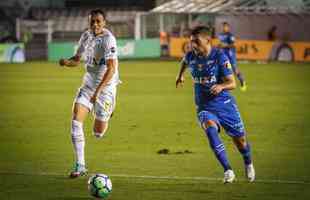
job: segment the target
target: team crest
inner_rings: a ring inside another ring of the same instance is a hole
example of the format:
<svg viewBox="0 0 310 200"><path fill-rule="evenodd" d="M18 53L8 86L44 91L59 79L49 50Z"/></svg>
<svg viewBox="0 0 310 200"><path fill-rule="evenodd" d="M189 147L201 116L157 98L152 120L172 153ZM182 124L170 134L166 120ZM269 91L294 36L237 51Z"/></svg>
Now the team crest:
<svg viewBox="0 0 310 200"><path fill-rule="evenodd" d="M197 64L199 72L200 71L201 71L203 67L203 64Z"/></svg>

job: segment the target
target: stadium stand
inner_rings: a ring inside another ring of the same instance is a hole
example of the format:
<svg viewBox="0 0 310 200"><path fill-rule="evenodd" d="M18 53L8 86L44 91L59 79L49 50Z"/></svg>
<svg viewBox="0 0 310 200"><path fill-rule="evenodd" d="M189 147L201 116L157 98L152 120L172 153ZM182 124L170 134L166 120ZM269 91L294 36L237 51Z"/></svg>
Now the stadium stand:
<svg viewBox="0 0 310 200"><path fill-rule="evenodd" d="M187 18L185 25L189 28L201 24L213 24L217 33L221 30L221 23L227 21L232 25L234 33L238 38L262 40L267 39L267 34L266 33L272 26L277 25L279 35L281 35L281 39L287 39L295 41L306 41L310 40L310 34L309 29L305 31L305 27L309 27L310 7L310 0L298 0L294 1L286 0L172 0L157 7L150 11L152 13L168 17L183 16ZM163 22L160 29L173 33L173 28ZM183 23L178 22L179 25ZM181 27L178 28L182 31ZM259 26L254 25L259 24Z"/></svg>
<svg viewBox="0 0 310 200"><path fill-rule="evenodd" d="M54 23L53 28L53 32L61 32L61 34L57 33L53 36L53 40L64 40L62 41L69 40L73 39L69 36L75 35L76 31L80 33L87 28L88 24L87 20L87 16L91 9L86 9L76 8L72 9L56 8L51 9L45 8L34 8L30 10L34 20L53 20ZM122 38L126 38L133 37L133 31L131 27L133 23L135 16L136 11L120 11L116 10L114 11L107 11L107 18L109 25L112 30L118 37ZM57 35L68 36L69 37L64 37L58 38Z"/></svg>

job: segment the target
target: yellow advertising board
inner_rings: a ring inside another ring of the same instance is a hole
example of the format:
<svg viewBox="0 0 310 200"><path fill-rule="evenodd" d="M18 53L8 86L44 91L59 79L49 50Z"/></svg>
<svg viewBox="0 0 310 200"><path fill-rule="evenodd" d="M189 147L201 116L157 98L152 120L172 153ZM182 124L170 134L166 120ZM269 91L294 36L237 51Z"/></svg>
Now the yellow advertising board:
<svg viewBox="0 0 310 200"><path fill-rule="evenodd" d="M252 60L268 60L270 56L273 44L273 42L265 41L244 40L243 40L239 40L235 42L236 47L237 59Z"/></svg>
<svg viewBox="0 0 310 200"><path fill-rule="evenodd" d="M294 60L297 61L310 61L310 42L290 42L289 45L292 49L294 53Z"/></svg>
<svg viewBox="0 0 310 200"><path fill-rule="evenodd" d="M186 46L187 46L189 42L189 38L170 38L169 47L169 54L171 57L175 57L178 58L183 57L183 56L186 51Z"/></svg>
<svg viewBox="0 0 310 200"><path fill-rule="evenodd" d="M270 60L274 60L303 61L310 61L310 42L292 42L286 43L277 41L277 42L266 41L254 40L237 40L235 44L236 48L236 53L237 59L244 60L258 60L265 61ZM189 44L189 38L170 38L170 48L169 52L171 57L176 57L178 58L183 56L185 52L190 49ZM219 42L216 38L212 42L215 47Z"/></svg>

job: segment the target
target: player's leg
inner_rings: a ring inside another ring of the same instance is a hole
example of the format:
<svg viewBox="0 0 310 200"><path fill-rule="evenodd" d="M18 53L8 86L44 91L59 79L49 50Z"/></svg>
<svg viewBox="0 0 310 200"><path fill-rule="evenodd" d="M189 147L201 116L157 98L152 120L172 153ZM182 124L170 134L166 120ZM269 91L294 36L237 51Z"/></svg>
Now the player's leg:
<svg viewBox="0 0 310 200"><path fill-rule="evenodd" d="M245 135L245 130L243 122L238 108L233 98L231 98L231 99L222 105L221 114L220 112L219 119L220 121L227 134L228 134L232 137L234 142L241 154L244 160L246 170L246 174L249 180L250 181L254 181L255 177L254 167L253 166L251 156L250 145L247 143Z"/></svg>
<svg viewBox="0 0 310 200"><path fill-rule="evenodd" d="M237 78L239 81L241 86L241 90L244 91L246 91L246 83L243 75L239 68L238 69L237 63L236 54L232 52L230 52L229 59L231 63L232 67L232 69L234 73L237 77Z"/></svg>
<svg viewBox="0 0 310 200"><path fill-rule="evenodd" d="M94 136L98 137L99 138L103 137L106 132L108 128L109 119L110 119L112 114L115 107L116 88L111 87L113 88L109 88L102 92L102 93L98 98L94 108L95 115L95 119L93 128Z"/></svg>
<svg viewBox="0 0 310 200"><path fill-rule="evenodd" d="M98 119L96 118L94 122L93 130L94 134L95 137L99 138L103 137L108 128L108 121L102 121L102 119Z"/></svg>
<svg viewBox="0 0 310 200"><path fill-rule="evenodd" d="M251 151L250 145L247 141L245 136L240 136L242 137L233 137L233 139L234 143L241 154L243 158L245 166L245 168L246 176L250 182L253 182L255 179L255 171L254 166L252 162Z"/></svg>
<svg viewBox="0 0 310 200"><path fill-rule="evenodd" d="M83 175L85 175L87 171L85 161L85 156L84 152L85 144L85 138L83 129L83 125L84 121L92 107L92 105L89 100L90 98L87 90L80 88L75 99L72 112L71 133L72 142L74 149L76 160L75 158L75 163L74 168L70 175L70 177L74 178Z"/></svg>
<svg viewBox="0 0 310 200"><path fill-rule="evenodd" d="M198 115L201 125L209 141L210 146L213 151L214 152L216 157L222 166L224 170L224 183L230 183L234 181L235 176L233 171L228 160L224 145L221 140L219 136L219 123L215 115L207 111L201 111Z"/></svg>
<svg viewBox="0 0 310 200"><path fill-rule="evenodd" d="M86 174L87 170L86 170L84 150L85 146L85 140L83 128L83 123L89 112L89 109L83 105L79 103L74 103L73 110L73 114L71 126L71 136L75 154L75 163L74 168L70 175L73 178Z"/></svg>
<svg viewBox="0 0 310 200"><path fill-rule="evenodd" d="M241 88L242 91L246 91L246 83L243 75L240 70L237 66L236 64L233 68L234 70L234 72L240 82Z"/></svg>

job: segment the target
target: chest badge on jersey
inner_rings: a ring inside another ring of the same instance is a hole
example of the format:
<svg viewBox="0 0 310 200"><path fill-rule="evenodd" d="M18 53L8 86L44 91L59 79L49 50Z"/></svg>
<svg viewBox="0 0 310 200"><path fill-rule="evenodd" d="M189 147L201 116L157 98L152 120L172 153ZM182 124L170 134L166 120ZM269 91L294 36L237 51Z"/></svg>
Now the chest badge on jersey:
<svg viewBox="0 0 310 200"><path fill-rule="evenodd" d="M202 71L204 65L202 64L197 64L199 72L200 71Z"/></svg>

